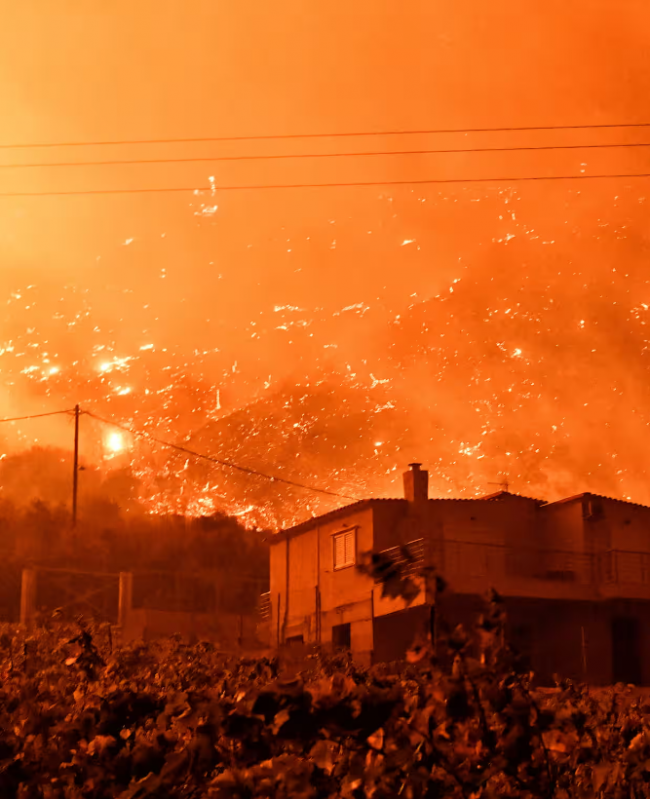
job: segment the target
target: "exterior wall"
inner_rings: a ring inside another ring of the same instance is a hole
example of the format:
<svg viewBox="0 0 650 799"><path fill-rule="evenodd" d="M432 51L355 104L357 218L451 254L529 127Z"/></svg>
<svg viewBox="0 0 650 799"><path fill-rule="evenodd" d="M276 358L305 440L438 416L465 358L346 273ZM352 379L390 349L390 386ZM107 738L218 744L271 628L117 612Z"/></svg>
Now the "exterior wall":
<svg viewBox="0 0 650 799"><path fill-rule="evenodd" d="M373 510L369 507L348 516L327 521L287 538L281 538L271 544L271 598L272 610L271 639L276 646L302 635L304 643L332 644L332 626L350 623L352 651L369 653L373 649L372 632L372 581L358 572L353 566L334 570L333 553L333 535L354 527L357 559L362 552L373 549Z"/></svg>
<svg viewBox="0 0 650 799"><path fill-rule="evenodd" d="M442 539L460 540L478 544L491 544L501 546L534 546L538 544L537 536L538 508L536 501L513 497L505 497L500 499L467 501L449 500L435 500L429 503L429 514L436 523L442 534Z"/></svg>
<svg viewBox="0 0 650 799"><path fill-rule="evenodd" d="M257 644L257 619L253 616L238 616L234 614L216 614L163 611L143 608L130 610L127 615L122 633L123 641L143 640L148 641L179 634L186 641L210 641L225 648L236 648L240 646L254 649Z"/></svg>
<svg viewBox="0 0 650 799"><path fill-rule="evenodd" d="M553 685L555 674L578 681L585 681L595 686L612 684L616 677L613 670L614 648L612 637L612 623L614 618L622 616L638 620L640 630L639 653L638 661L631 665L638 668L640 685L650 685L650 601L636 600L591 601L556 599L537 599L529 597L511 597L506 600L506 636L508 643L530 656L530 667L535 673L537 681L543 685ZM468 630L484 607L480 596L462 595L444 596L438 608L440 615L452 628L461 622Z"/></svg>
<svg viewBox="0 0 650 799"><path fill-rule="evenodd" d="M612 501L603 500L603 512L602 517L587 521L590 536L607 543L610 549L644 553L650 553L650 508Z"/></svg>
<svg viewBox="0 0 650 799"><path fill-rule="evenodd" d="M380 551L402 544L421 537L420 525L413 523L413 509L406 500L384 500L376 503L374 507L374 544L376 549Z"/></svg>
<svg viewBox="0 0 650 799"><path fill-rule="evenodd" d="M583 552L585 543L584 537L583 506L580 498L573 501L554 503L541 509L541 513L543 521L541 533L541 537L545 548L553 550Z"/></svg>
<svg viewBox="0 0 650 799"><path fill-rule="evenodd" d="M470 501L439 500L429 503L430 529L435 531L433 537L435 561L455 590L463 591L465 582L498 575L525 574L527 569L521 558L517 563L512 563L509 550L515 546L523 554L524 548L536 548L538 514L536 502L517 498ZM536 560L532 557L528 570ZM467 590L472 590L473 586L467 585Z"/></svg>
<svg viewBox="0 0 650 799"><path fill-rule="evenodd" d="M641 594L650 597L650 508L608 500L601 500L602 512L585 520L585 534L589 547L601 555L601 579L608 584L608 594L622 596L639 594L638 587L642 588Z"/></svg>
<svg viewBox="0 0 650 799"><path fill-rule="evenodd" d="M276 647L282 642L282 624L285 617L287 606L286 602L287 598L286 590L287 580L287 550L288 542L284 540L276 540L270 547L270 597L271 611L269 623L270 629L270 642Z"/></svg>
<svg viewBox="0 0 650 799"><path fill-rule="evenodd" d="M285 617L281 620L282 640L292 637L302 635L305 642L316 641L316 626L315 621L317 606L318 574L318 530L314 529L286 541L289 548L289 585L288 600L285 604ZM282 595L286 597L286 584L281 590Z"/></svg>
<svg viewBox="0 0 650 799"><path fill-rule="evenodd" d="M407 652L418 635L425 635L428 629L430 614L429 606L422 605L375 618L373 623L375 644L373 654L373 663L391 662L404 659Z"/></svg>
<svg viewBox="0 0 650 799"><path fill-rule="evenodd" d="M372 550L374 546L373 511L370 507L360 512L343 518L328 522L318 527L320 567L321 627L320 631L321 643L327 645L332 643L332 626L350 623L352 651L363 657L367 657L373 648L372 627L372 600L373 582L367 577L359 573L354 566L334 570L333 558L333 535L351 527L356 527L356 552L358 560L361 553Z"/></svg>

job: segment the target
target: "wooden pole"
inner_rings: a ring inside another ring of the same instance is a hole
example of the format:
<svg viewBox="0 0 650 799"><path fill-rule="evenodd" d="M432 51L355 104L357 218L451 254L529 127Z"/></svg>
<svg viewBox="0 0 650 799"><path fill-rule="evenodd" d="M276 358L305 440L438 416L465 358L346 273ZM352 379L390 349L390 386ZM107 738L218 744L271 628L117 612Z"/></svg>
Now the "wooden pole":
<svg viewBox="0 0 650 799"><path fill-rule="evenodd" d="M72 525L75 529L77 522L77 507L78 485L78 473L79 469L78 464L79 442L79 425L80 407L77 403L74 410L74 418L75 422L74 435L73 482L72 511Z"/></svg>
<svg viewBox="0 0 650 799"><path fill-rule="evenodd" d="M36 613L36 603L37 575L36 571L32 569L23 569L22 573L21 590L20 624L25 627L29 626L32 622Z"/></svg>
<svg viewBox="0 0 650 799"><path fill-rule="evenodd" d="M133 584L133 573L120 572L119 577L118 621L121 631L122 636L124 636L124 631L128 624L128 619L132 606Z"/></svg>

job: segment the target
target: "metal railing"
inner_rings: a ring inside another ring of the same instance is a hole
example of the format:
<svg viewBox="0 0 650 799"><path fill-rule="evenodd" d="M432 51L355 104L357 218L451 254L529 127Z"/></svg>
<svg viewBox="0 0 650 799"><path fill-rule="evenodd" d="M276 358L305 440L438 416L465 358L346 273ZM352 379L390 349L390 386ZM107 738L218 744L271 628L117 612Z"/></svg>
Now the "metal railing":
<svg viewBox="0 0 650 799"><path fill-rule="evenodd" d="M640 552L617 550L612 550L611 552L605 553L601 556L601 577L604 582L617 584L638 585L650 585L650 552Z"/></svg>
<svg viewBox="0 0 650 799"><path fill-rule="evenodd" d="M405 576L411 576L419 573L425 564L425 539L417 539L406 544L402 547L398 546L384 550L382 554L386 555L392 559L395 563L402 566L402 574Z"/></svg>
<svg viewBox="0 0 650 799"><path fill-rule="evenodd" d="M439 569L451 579L455 575L473 578L494 578L529 579L569 583L591 583L598 577L597 557L589 553L518 547L462 541L447 540L434 542L432 549L432 560Z"/></svg>
<svg viewBox="0 0 650 799"><path fill-rule="evenodd" d="M527 547L447 539L429 540L419 539L406 545L415 559L405 567L405 574L416 574L425 563L435 565L449 580L455 577L478 578L529 579L560 583L589 584L601 583L650 586L650 552L639 552L622 550L594 553ZM384 550L402 564L405 560L399 546Z"/></svg>
<svg viewBox="0 0 650 799"><path fill-rule="evenodd" d="M271 603L271 595L269 591L265 593L261 594L258 607L258 616L261 621L269 621L271 617L272 608Z"/></svg>

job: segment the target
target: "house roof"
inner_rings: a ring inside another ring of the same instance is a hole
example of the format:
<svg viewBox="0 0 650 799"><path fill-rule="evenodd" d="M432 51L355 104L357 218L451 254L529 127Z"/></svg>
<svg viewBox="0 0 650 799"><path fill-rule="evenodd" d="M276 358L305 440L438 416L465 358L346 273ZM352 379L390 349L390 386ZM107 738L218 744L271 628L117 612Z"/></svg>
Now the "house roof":
<svg viewBox="0 0 650 799"><path fill-rule="evenodd" d="M273 536L272 540L276 541L291 537L312 529L318 525L332 521L342 517L384 504L395 503L407 503L404 498L370 498L345 505L320 515L314 516L289 528L284 529ZM536 503L540 505L546 504L544 500L535 499L504 491L500 491L493 494L481 497L463 497L459 498L449 497L435 497L429 498L428 502L461 502L494 501L511 498Z"/></svg>
<svg viewBox="0 0 650 799"><path fill-rule="evenodd" d="M501 489L500 491L487 495L476 498L483 501L487 500L490 501L509 498L518 499L535 503L539 505L546 505L546 500L543 500L509 492Z"/></svg>
<svg viewBox="0 0 650 799"><path fill-rule="evenodd" d="M404 498L369 498L345 505L323 514L315 516L300 523L277 533L271 537L271 541L277 541L292 537L313 528L318 525L325 523L384 504L397 503L407 503ZM429 498L428 502L469 502L498 501L508 499L521 500L535 503L540 507L547 507L577 501L587 497L618 503L650 510L650 507L641 504L597 494L586 492L550 502L501 490L494 493L479 497L464 497L460 498L442 497Z"/></svg>
<svg viewBox="0 0 650 799"><path fill-rule="evenodd" d="M650 507L642 504L629 501L588 492L584 492L579 494L547 503L547 506L563 504L581 500L584 498L591 498L598 499L650 510Z"/></svg>
<svg viewBox="0 0 650 799"><path fill-rule="evenodd" d="M372 498L370 499L360 500L351 504L339 507L323 514L315 516L289 528L282 530L274 536L273 540L277 540L290 537L310 529L320 524L335 520L337 518L362 511L381 503L401 503L407 501L403 499L383 498Z"/></svg>

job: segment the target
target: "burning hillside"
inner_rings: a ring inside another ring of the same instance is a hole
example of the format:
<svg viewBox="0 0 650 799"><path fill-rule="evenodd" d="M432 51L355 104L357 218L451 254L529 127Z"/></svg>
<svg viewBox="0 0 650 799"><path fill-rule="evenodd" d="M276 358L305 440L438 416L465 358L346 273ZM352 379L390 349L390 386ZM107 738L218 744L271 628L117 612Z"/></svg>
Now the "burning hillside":
<svg viewBox="0 0 650 799"><path fill-rule="evenodd" d="M564 204L543 205L557 195L541 190L524 198L515 191L462 191L419 197L409 190L378 232L394 262L394 269L363 267L365 282L313 281L302 293L286 289L287 299L236 295L237 283L222 298L218 274L203 300L180 272L161 290L125 273L107 285L15 284L9 293L0 358L4 389L2 411L9 416L72 408L78 402L84 410L136 432L135 436L84 415L81 428L81 459L105 471L130 471L148 511L202 513L224 508L251 523L286 524L355 497L399 494L396 476L409 460L427 462L433 495L477 495L506 476L514 490L551 499L586 489L647 502L644 438L647 432L648 316L647 241L639 231L644 198L629 186L622 195L564 193ZM2 426L3 453L10 454L35 445L71 449L72 418L63 415ZM445 230L435 233L446 248L441 264L423 250L428 223L452 222L457 214L473 228L473 239L457 237L455 259ZM165 441L251 470L343 496L314 492L197 459L187 453L170 450ZM341 248L360 246L349 225L337 240L327 219L320 238ZM406 237L395 229L405 222L419 233ZM194 291L194 316L183 309ZM595 209L607 208L608 222L602 222ZM238 297L229 309L226 297Z"/></svg>

